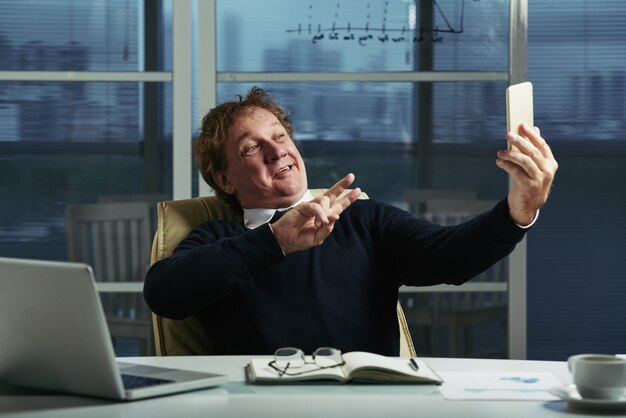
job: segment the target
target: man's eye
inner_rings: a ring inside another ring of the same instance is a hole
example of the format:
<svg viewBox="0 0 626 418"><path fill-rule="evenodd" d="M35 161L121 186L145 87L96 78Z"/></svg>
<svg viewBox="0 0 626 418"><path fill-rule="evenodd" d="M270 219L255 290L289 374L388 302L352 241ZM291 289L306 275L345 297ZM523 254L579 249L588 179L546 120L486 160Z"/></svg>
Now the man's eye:
<svg viewBox="0 0 626 418"><path fill-rule="evenodd" d="M286 134L282 133L278 133L280 134L277 134L275 138L276 138L276 141L281 141L285 139L286 138Z"/></svg>
<svg viewBox="0 0 626 418"><path fill-rule="evenodd" d="M256 145L252 145L246 148L245 151L246 154L249 154L253 152L260 147L259 146L258 144L254 144Z"/></svg>

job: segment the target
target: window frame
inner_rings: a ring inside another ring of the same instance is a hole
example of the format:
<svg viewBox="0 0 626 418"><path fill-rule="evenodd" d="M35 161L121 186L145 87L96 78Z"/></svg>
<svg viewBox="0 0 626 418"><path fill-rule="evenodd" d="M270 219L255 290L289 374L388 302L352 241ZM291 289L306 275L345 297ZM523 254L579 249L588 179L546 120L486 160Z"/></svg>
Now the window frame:
<svg viewBox="0 0 626 418"><path fill-rule="evenodd" d="M244 82L373 82L433 82L508 81L509 85L527 80L528 0L509 0L509 62L508 71L473 71L461 72L439 71L375 72L218 72L216 64L217 53L216 44L216 0L177 0L172 2L173 60L171 71L105 72L73 71L0 71L0 81L147 82L172 83L173 122L172 157L172 199L191 198L194 194L211 195L212 191L198 173L197 190L193 191L192 130L192 120L200 120L201 116L216 105L217 83ZM508 285L505 290L499 287L493 291L508 291L509 306L508 327L508 342L509 358L523 359L527 357L526 301L527 283L526 259L527 253L525 238L509 257ZM202 24L195 26L197 34L197 72L201 77L194 74L192 43L193 15L202 16ZM192 105L192 86L195 80L197 88L198 104L195 110ZM478 291L475 284L469 283L454 289L458 291ZM414 288L405 291L444 291L440 286L426 289Z"/></svg>

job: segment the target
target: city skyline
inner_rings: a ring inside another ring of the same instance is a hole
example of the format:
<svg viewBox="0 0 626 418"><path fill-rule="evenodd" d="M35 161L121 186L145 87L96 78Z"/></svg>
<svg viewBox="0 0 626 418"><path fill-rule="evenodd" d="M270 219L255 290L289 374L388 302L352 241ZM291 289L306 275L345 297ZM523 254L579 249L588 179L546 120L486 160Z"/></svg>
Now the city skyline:
<svg viewBox="0 0 626 418"><path fill-rule="evenodd" d="M319 2L309 6L316 12L308 12L306 6L292 4L269 15L268 22L283 22L251 35L253 12L237 9L240 2L218 2L218 47L217 65L219 71L367 71L410 70L416 66L415 50L381 42L362 48L351 42L327 42L314 44L309 35L289 35L292 20L342 22L368 18L373 22L389 18L390 28L411 20L411 3L373 1L368 3ZM32 29L15 25L15 16L28 10L28 4L20 3L11 13L0 16L0 70L51 71L141 70L143 49L139 5L120 0L110 2L101 0L90 6L60 1L46 2L47 27L60 26L54 35L40 39ZM106 83L0 82L0 140L99 141L142 141L142 83ZM411 142L414 138L414 91L420 87L409 83L269 83L268 87L276 92L294 113L297 132L303 139L356 140ZM598 36L597 46L586 51L586 60L580 60L575 40L562 38L539 17L533 21L534 27L550 34L529 48L529 58L560 54L572 64L557 73L541 70L541 76L534 77L536 60L529 61L529 76L535 85L537 118L555 126L557 137L586 136L577 126L590 118L600 121L605 137L611 137L625 126L620 116L625 113L625 70L618 60L607 61L603 53L607 40ZM470 0L444 3L446 14L458 29L458 5L465 4L464 34L449 33L435 46L434 69L472 70L492 68L505 70L507 43L501 33L506 27L502 14L503 1L492 2L492 9ZM490 137L499 135L498 126L503 109L500 83L489 83L452 87L444 83L435 83L435 141L456 141L465 125L478 118L488 127ZM162 46L164 68L171 67L171 5L165 1ZM171 85L163 85L163 138L171 137ZM246 89L248 85L219 83L217 101L228 100ZM568 107L551 106L551 99L565 92L571 97ZM571 21L578 22L588 10L574 8L565 13ZM466 120L458 120L452 125L447 121L454 115L462 119L459 110L469 102L473 112L465 112ZM599 100L590 113L584 109L592 96ZM376 124L377 109L392 109ZM587 17L597 20L606 13L595 9ZM490 27L475 23L488 17ZM340 36L348 33L345 27L337 26ZM583 79L579 75L583 69L592 75ZM473 40L478 36L486 37L480 45ZM382 10L386 3L394 13ZM120 14L120 9L129 10L129 15ZM34 122L31 114L40 115ZM445 17L442 11L435 19ZM356 128L348 126L357 120ZM83 136L85 128L91 135Z"/></svg>

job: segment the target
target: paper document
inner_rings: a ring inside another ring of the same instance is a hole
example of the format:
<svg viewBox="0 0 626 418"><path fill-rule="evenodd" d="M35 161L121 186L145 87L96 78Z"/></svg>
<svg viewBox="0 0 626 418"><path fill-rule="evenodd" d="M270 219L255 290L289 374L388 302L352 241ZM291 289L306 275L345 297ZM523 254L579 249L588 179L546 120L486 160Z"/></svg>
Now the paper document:
<svg viewBox="0 0 626 418"><path fill-rule="evenodd" d="M562 384L552 373L506 372L438 372L444 383L438 388L445 399L452 400L527 400L546 401L559 400L557 396L550 394L549 390Z"/></svg>

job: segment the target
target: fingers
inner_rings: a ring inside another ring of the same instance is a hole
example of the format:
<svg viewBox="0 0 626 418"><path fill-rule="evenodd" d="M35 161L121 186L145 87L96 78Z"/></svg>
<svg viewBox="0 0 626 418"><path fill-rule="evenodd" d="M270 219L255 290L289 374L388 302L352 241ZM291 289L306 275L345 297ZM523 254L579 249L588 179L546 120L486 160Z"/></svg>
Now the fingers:
<svg viewBox="0 0 626 418"><path fill-rule="evenodd" d="M541 173L554 173L558 167L557 163L548 144L541 136L538 128L532 128L526 125L522 125L520 132L524 136L509 132L506 139L517 148L517 151L502 151L498 153L498 157L502 160L508 161L519 166L532 178L536 178ZM498 165L504 168L510 165L499 161Z"/></svg>
<svg viewBox="0 0 626 418"><path fill-rule="evenodd" d="M331 203L335 203L333 202L354 182L355 178L354 174L350 173L343 178L325 192L324 195L328 197L331 201Z"/></svg>
<svg viewBox="0 0 626 418"><path fill-rule="evenodd" d="M329 198L330 208L335 215L339 215L355 201L359 198L361 192L361 188L356 188L342 196L348 187L352 185L355 179L354 174L350 173L345 176L345 177L338 181L335 185L328 189L324 195Z"/></svg>
<svg viewBox="0 0 626 418"><path fill-rule="evenodd" d="M341 198L336 200L332 207L333 213L339 215L353 203L357 200L361 194L361 189L357 187L351 191Z"/></svg>
<svg viewBox="0 0 626 418"><path fill-rule="evenodd" d="M331 209L330 200L327 196L322 196L313 201L301 203L290 210L276 222L272 225L272 229L277 240L282 250L287 254L307 249L322 244L327 236L332 232L335 222L339 219L339 215L334 214Z"/></svg>
<svg viewBox="0 0 626 418"><path fill-rule="evenodd" d="M277 240L285 254L298 251L322 244L326 237L333 231L335 223L340 217L343 211L359 198L361 192L360 187L345 193L346 189L351 186L355 179L354 175L350 173L340 180L322 195L308 202L304 202L296 206L285 214L282 218L272 225L272 229Z"/></svg>
<svg viewBox="0 0 626 418"><path fill-rule="evenodd" d="M326 196L322 196L310 202L310 205L308 205L309 211L310 216L314 217L314 223L315 227L319 228L323 225L328 225L328 224L337 220L339 216L334 214L332 210L330 202L330 198Z"/></svg>
<svg viewBox="0 0 626 418"><path fill-rule="evenodd" d="M316 228L331 224L337 221L342 212L358 199L361 193L361 188L356 188L344 194L346 190L353 182L355 178L354 174L350 173L340 180L322 195L309 202L298 205L299 213L305 217L313 218L313 223Z"/></svg>
<svg viewBox="0 0 626 418"><path fill-rule="evenodd" d="M361 188L356 188L340 198L331 203L331 199L325 195L317 198L310 202L309 209L309 215L315 217L314 223L316 227L336 222L343 211L349 207L354 201L358 200L361 193Z"/></svg>
<svg viewBox="0 0 626 418"><path fill-rule="evenodd" d="M546 202L558 165L549 146L540 133L539 128L532 128L527 125L522 125L519 135L512 132L507 133L507 139L514 146L516 150L503 150L498 152L497 165L511 176L513 185L509 193L509 207L512 218L520 225L526 225L531 222L539 208Z"/></svg>
<svg viewBox="0 0 626 418"><path fill-rule="evenodd" d="M535 155L537 161L542 156L547 159L554 159L552 152L546 141L541 136L539 128L535 127L533 128L523 123L520 128L520 135L516 135L515 133L510 133L507 135L507 139L515 144L519 149L524 151L525 153ZM538 154L534 151L540 152Z"/></svg>

